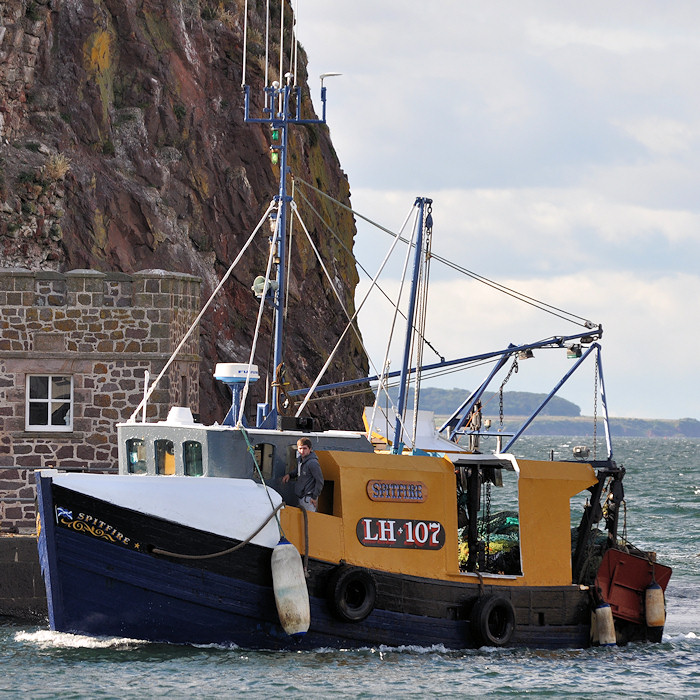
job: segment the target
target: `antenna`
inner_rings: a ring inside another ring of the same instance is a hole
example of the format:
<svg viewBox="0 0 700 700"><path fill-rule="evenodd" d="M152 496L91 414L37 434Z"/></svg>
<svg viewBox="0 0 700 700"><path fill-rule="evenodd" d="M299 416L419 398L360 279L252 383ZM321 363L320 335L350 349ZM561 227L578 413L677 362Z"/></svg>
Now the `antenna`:
<svg viewBox="0 0 700 700"><path fill-rule="evenodd" d="M324 87L324 79L328 77L332 77L341 76L342 74L343 73L335 72L328 72L320 74L320 78L321 88L323 91Z"/></svg>

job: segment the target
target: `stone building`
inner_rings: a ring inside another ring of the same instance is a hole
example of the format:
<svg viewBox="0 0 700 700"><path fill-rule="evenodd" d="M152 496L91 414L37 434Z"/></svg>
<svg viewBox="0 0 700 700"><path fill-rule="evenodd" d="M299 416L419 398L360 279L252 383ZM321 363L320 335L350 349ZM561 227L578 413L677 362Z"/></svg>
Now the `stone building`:
<svg viewBox="0 0 700 700"><path fill-rule="evenodd" d="M34 525L34 469L49 467L70 470L102 472L117 471L116 423L129 418L143 397L145 372L150 372L151 382L162 369L200 310L200 279L189 275L148 269L131 275L84 270L63 273L0 268L0 531L32 532ZM198 329L185 344L149 401L147 412L148 420L164 419L171 405L189 406L195 416L199 411L199 336Z"/></svg>

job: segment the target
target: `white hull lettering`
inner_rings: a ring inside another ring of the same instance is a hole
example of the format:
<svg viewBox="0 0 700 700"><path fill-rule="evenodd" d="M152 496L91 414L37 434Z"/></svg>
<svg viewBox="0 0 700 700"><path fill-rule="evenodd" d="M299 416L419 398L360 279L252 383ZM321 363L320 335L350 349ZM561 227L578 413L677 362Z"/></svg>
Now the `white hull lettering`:
<svg viewBox="0 0 700 700"><path fill-rule="evenodd" d="M363 518L357 523L356 532L358 539L363 546L431 550L438 550L444 545L445 541L444 529L441 523L433 521L389 519L373 518Z"/></svg>
<svg viewBox="0 0 700 700"><path fill-rule="evenodd" d="M372 536L371 531L371 527L372 521L368 518L361 520L364 528L364 534L360 541L364 543L378 540L378 533Z"/></svg>

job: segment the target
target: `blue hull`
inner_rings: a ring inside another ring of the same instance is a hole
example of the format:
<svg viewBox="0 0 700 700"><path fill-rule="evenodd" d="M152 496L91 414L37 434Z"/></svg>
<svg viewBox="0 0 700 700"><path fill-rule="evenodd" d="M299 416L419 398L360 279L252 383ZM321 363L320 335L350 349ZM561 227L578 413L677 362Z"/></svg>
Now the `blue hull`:
<svg viewBox="0 0 700 700"><path fill-rule="evenodd" d="M96 636L113 636L185 644L232 644L251 649L277 649L352 648L383 645L391 646L412 645L427 647L437 645L457 649L475 646L468 621L415 615L376 608L361 622L342 622L333 615L325 598L310 597L311 627L307 634L299 637L289 637L279 625L272 587L202 569L189 567L56 526L49 480L39 478L38 489L42 527L39 538L40 561L46 584L50 625L53 630ZM519 627L509 645L548 647L582 647L588 644L588 628L584 625Z"/></svg>
<svg viewBox="0 0 700 700"><path fill-rule="evenodd" d="M310 599L312 628L304 637L288 637L279 625L272 589L157 560L149 556L59 530L56 534L55 545L59 554L57 587L60 593L53 595L50 610L51 629L90 635L126 637L145 640L200 644L236 644L244 648L281 649L414 644L424 646L439 644L457 648L466 646L469 638L469 625L463 621L439 626L434 619L375 610L366 621L350 625L339 623L327 610L326 600ZM46 527L42 534L42 551L46 546Z"/></svg>

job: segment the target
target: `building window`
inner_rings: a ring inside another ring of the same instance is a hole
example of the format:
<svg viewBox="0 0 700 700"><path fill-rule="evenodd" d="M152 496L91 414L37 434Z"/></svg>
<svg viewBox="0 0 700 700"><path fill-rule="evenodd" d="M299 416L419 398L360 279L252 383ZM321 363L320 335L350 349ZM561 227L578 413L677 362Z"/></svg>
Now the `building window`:
<svg viewBox="0 0 700 700"><path fill-rule="evenodd" d="M184 474L188 476L203 476L202 449L201 443L194 441L185 441L183 445Z"/></svg>
<svg viewBox="0 0 700 700"><path fill-rule="evenodd" d="M26 407L25 424L26 430L41 431L73 431L73 383L72 376L46 375L28 375L26 382Z"/></svg>
<svg viewBox="0 0 700 700"><path fill-rule="evenodd" d="M144 440L135 438L126 441L128 472L134 474L143 474L147 473L146 453L146 448Z"/></svg>
<svg viewBox="0 0 700 700"><path fill-rule="evenodd" d="M175 475L175 463L174 446L173 441L162 439L155 441L155 451L156 473L163 475Z"/></svg>

